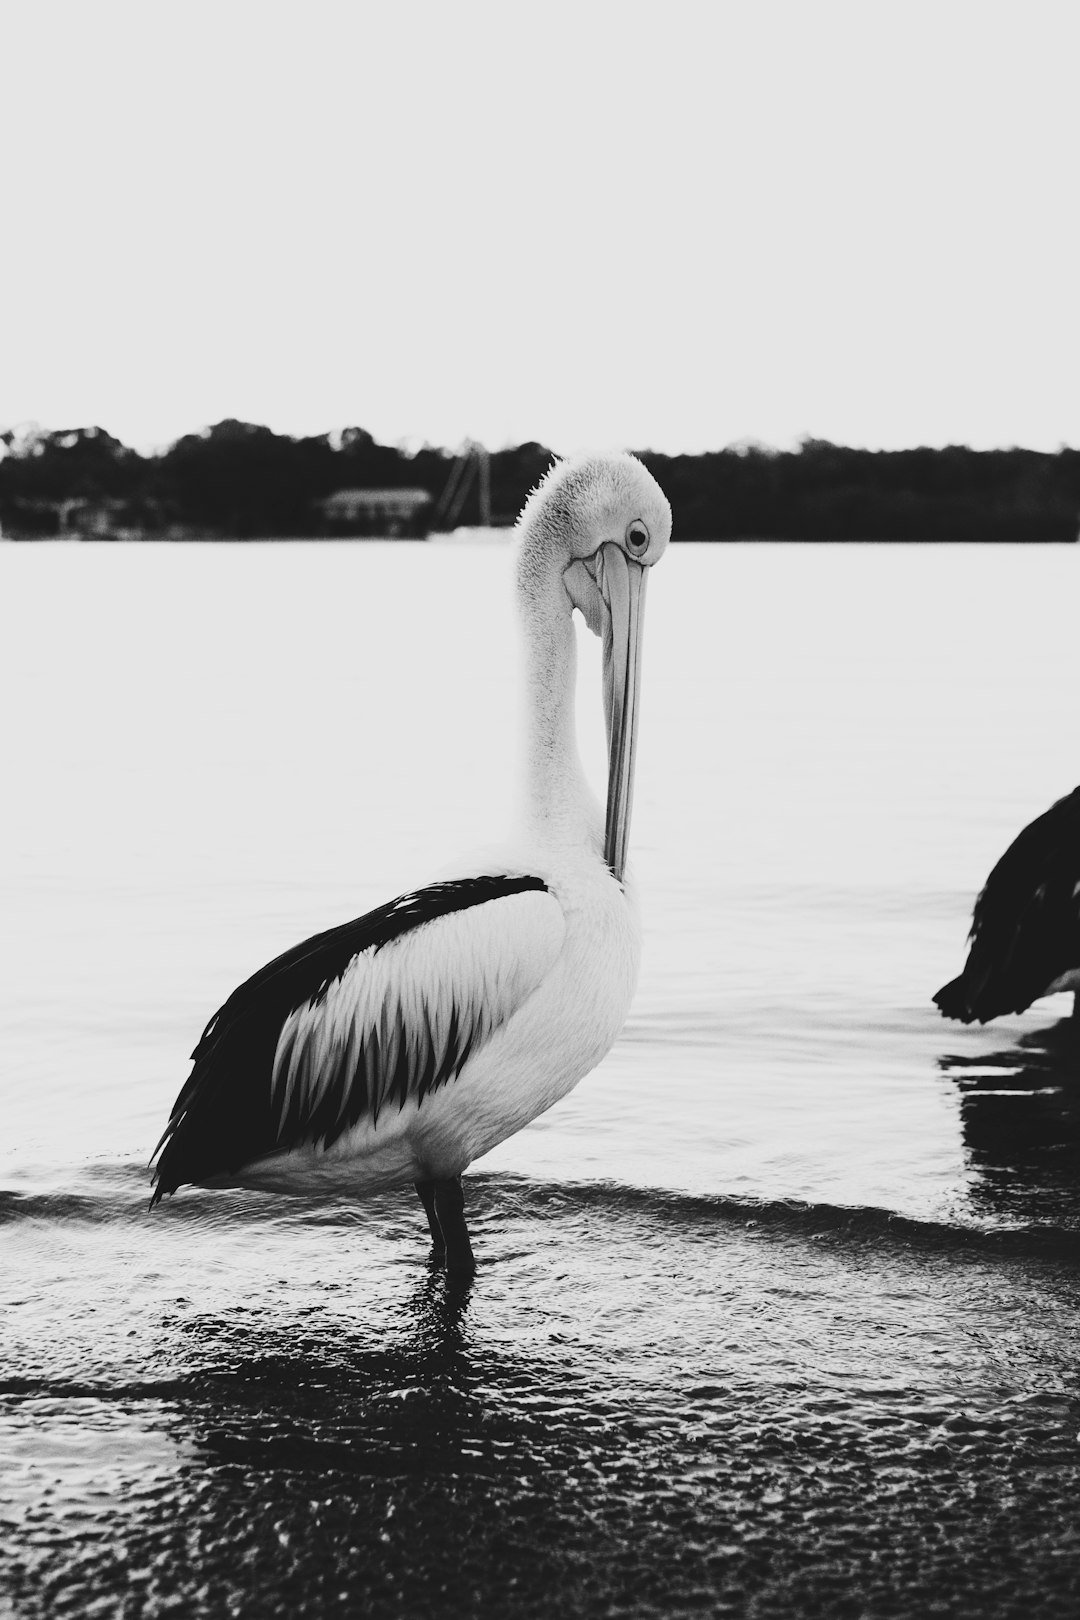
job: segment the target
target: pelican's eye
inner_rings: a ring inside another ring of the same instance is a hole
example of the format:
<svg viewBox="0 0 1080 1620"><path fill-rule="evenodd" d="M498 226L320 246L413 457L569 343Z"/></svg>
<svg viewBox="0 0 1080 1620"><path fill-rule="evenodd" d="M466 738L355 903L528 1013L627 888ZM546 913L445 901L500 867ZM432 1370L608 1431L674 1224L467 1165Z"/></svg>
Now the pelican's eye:
<svg viewBox="0 0 1080 1620"><path fill-rule="evenodd" d="M631 555L639 557L643 555L648 548L650 540L649 530L643 521L639 519L634 519L628 524L625 536L626 546Z"/></svg>

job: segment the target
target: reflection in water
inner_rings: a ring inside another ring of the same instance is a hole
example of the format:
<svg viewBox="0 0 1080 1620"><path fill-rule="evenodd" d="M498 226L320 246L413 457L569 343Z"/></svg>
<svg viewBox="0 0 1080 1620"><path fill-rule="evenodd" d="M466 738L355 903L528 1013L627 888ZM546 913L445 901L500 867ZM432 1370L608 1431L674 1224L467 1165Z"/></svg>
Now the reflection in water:
<svg viewBox="0 0 1080 1620"><path fill-rule="evenodd" d="M263 1320L243 1331L217 1318L194 1318L181 1327L195 1355L215 1357L217 1368L195 1379L207 1398L188 1415L189 1436L215 1460L241 1463L259 1473L333 1469L351 1477L441 1472L460 1463L462 1430L467 1421L477 1380L467 1346L465 1318L473 1282L432 1272L405 1303L399 1324L373 1342L370 1333L332 1332Z"/></svg>
<svg viewBox="0 0 1080 1620"><path fill-rule="evenodd" d="M1070 1018L1022 1036L1015 1045L989 1053L942 1056L938 1066L959 1088L962 1128L971 1173L969 1195L978 1211L1014 1221L1046 1222L1061 1226L1080 1225L1080 1021Z"/></svg>
<svg viewBox="0 0 1080 1620"><path fill-rule="evenodd" d="M182 1509L207 1527L206 1555L212 1566L227 1539L259 1573L258 1590L273 1612L321 1614L356 1602L364 1613L482 1615L610 1612L610 1606L636 1603L640 1612L661 1614L697 1593L718 1598L727 1569L735 1596L750 1573L761 1581L752 1547L736 1545L749 1502L718 1516L711 1437L702 1429L693 1441L647 1403L636 1413L616 1378L610 1391L560 1356L493 1348L467 1333L467 1298L450 1295L443 1280L431 1279L413 1295L409 1333L376 1349L362 1338L325 1356L295 1357L283 1344L233 1368L227 1386L216 1380L202 1408L190 1414L200 1467L190 1477L198 1499Z"/></svg>

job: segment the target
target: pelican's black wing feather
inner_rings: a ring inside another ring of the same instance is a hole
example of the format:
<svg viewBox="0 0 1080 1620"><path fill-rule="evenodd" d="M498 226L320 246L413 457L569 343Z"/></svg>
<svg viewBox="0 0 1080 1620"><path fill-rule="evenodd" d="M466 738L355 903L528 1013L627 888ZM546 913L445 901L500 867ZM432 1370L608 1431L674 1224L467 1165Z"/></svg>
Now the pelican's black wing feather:
<svg viewBox="0 0 1080 1620"><path fill-rule="evenodd" d="M1080 967L1080 791L1078 787L1025 827L992 870L975 904L967 962L959 977L942 987L933 998L944 1015L969 1023L977 1019L984 1023L999 1015L1023 1011L1063 974Z"/></svg>
<svg viewBox="0 0 1080 1620"><path fill-rule="evenodd" d="M156 1155L154 1203L183 1184L224 1176L278 1148L279 1118L271 1097L275 1053L284 1024L297 1007L320 1002L362 951L377 951L414 929L446 915L528 890L547 890L540 877L494 875L437 883L403 896L352 921L313 936L274 959L237 988L210 1020L192 1055L195 1067L178 1096Z"/></svg>

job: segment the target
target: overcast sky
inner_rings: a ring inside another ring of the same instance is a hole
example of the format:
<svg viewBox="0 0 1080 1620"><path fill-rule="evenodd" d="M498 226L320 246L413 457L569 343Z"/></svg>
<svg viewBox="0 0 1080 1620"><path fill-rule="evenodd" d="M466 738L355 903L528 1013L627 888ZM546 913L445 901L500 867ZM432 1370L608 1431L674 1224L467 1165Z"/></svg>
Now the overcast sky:
<svg viewBox="0 0 1080 1620"><path fill-rule="evenodd" d="M144 448L231 415L300 435L358 423L386 442L542 441L562 451L588 444L698 451L750 437L783 447L808 434L858 446L1080 444L1080 6L1073 0L857 0L654 0L649 3L309 0L0 0L0 294L0 427L32 419L50 427L97 424Z"/></svg>

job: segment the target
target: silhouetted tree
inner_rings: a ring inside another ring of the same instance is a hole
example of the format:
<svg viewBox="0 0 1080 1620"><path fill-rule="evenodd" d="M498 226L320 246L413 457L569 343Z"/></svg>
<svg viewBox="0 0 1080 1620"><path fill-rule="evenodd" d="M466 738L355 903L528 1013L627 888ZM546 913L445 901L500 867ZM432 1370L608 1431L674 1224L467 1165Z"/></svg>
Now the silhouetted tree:
<svg viewBox="0 0 1080 1620"><path fill-rule="evenodd" d="M58 501L83 497L123 496L135 489L144 470L143 459L99 426L35 433L20 440L12 430L0 435L0 441L7 451L0 463L0 497Z"/></svg>

